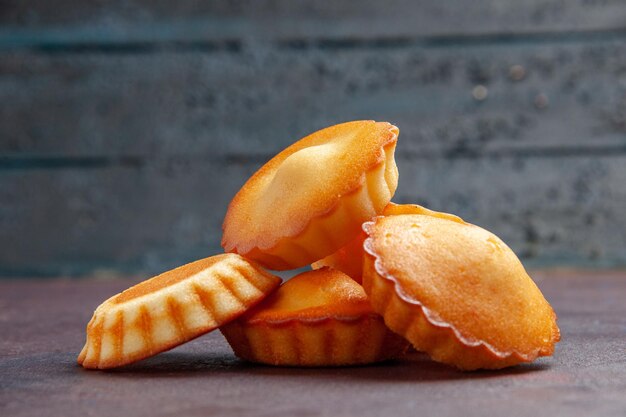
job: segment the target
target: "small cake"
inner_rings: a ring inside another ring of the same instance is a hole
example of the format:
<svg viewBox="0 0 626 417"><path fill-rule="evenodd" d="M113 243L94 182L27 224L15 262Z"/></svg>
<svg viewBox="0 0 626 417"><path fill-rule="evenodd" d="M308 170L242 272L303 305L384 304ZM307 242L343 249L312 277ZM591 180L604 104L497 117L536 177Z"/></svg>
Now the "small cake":
<svg viewBox="0 0 626 417"><path fill-rule="evenodd" d="M240 254L273 270L286 270L305 266L334 252L348 243L358 235L362 223L381 213L392 197L397 187L398 175L394 154L398 133L398 128L386 122L356 121L332 126L316 132L291 145L273 158L254 174L234 197L229 206L223 225L222 245L226 251Z"/></svg>
<svg viewBox="0 0 626 417"><path fill-rule="evenodd" d="M311 264L311 268L315 270L325 267L330 267L344 273L361 285L362 279L362 270L364 253L363 246L366 235L362 230L352 241L332 254L322 259Z"/></svg>
<svg viewBox="0 0 626 417"><path fill-rule="evenodd" d="M465 370L503 368L552 354L560 336L554 312L511 249L495 235L479 227L466 223L428 215L402 214L377 218L363 225L367 235L364 245L366 253L363 271L363 284L375 311L382 315L387 326L410 341L417 350L425 352L433 359Z"/></svg>
<svg viewBox="0 0 626 417"><path fill-rule="evenodd" d="M366 235L362 230L357 237L334 253L318 261L314 262L311 266L314 270L326 266L340 270L351 277L358 282L362 283L362 271L364 254L363 245ZM462 223L465 222L455 215L433 211L418 205L408 204L401 205L390 202L383 211L382 216L405 214L418 214L443 218Z"/></svg>
<svg viewBox="0 0 626 417"><path fill-rule="evenodd" d="M281 279L268 273L255 264L235 254L224 254L196 261L159 275L132 287L108 299L97 308L87 327L87 341L78 358L78 363L87 368L102 369L122 366L163 352L208 332L236 318L265 297L280 285Z"/></svg>
<svg viewBox="0 0 626 417"><path fill-rule="evenodd" d="M238 357L249 361L273 365L294 366L331 366L365 364L392 358L402 352L409 345L406 341L388 330L381 317L373 311L362 287L349 277L339 271L328 268L305 272L287 281L272 295L238 319L220 328Z"/></svg>

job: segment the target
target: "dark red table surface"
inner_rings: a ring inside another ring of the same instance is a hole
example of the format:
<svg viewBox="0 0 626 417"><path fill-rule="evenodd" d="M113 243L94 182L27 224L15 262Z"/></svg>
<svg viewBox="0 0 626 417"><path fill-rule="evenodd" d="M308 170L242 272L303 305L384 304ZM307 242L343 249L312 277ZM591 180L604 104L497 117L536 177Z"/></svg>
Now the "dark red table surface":
<svg viewBox="0 0 626 417"><path fill-rule="evenodd" d="M132 284L132 280L96 280L0 281L0 416L304 416L484 416L488 415L525 416L626 416L626 271L591 272L553 271L532 274L557 312L563 340L557 347L555 356L506 370L462 373L418 355L408 360L363 367L314 369L269 367L244 363L235 358L219 332L215 332L171 351L120 370L105 372L85 370L76 365L75 359L84 341L84 328L94 309L101 301Z"/></svg>

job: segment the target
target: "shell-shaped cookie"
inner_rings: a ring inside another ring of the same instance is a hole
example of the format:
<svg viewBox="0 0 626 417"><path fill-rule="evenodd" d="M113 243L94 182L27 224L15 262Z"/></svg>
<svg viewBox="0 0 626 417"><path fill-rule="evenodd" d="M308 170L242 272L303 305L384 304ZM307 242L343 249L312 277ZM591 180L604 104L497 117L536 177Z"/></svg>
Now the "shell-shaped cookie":
<svg viewBox="0 0 626 417"><path fill-rule="evenodd" d="M122 366L154 355L179 345L208 332L234 319L256 304L280 285L281 279L268 273L255 264L235 254L224 254L196 261L164 273L134 286L110 298L98 307L88 325L86 343L78 358L78 363L87 368L102 369Z"/></svg>
<svg viewBox="0 0 626 417"><path fill-rule="evenodd" d="M435 360L466 370L482 368L496 369L534 360L540 356L551 355L560 336L554 312L511 249L495 235L479 227L460 221L425 215L402 214L393 216L379 217L363 226L368 236L364 244L366 254L363 273L363 285L370 298L374 310L383 316L388 327L411 342L417 350L426 352Z"/></svg>
<svg viewBox="0 0 626 417"><path fill-rule="evenodd" d="M398 177L394 154L398 133L397 127L385 122L357 121L337 125L320 130L300 140L279 153L253 175L231 201L223 225L222 245L227 252L238 253L271 269L280 270L292 269L304 266L331 254L357 236L363 222L382 212L396 190Z"/></svg>

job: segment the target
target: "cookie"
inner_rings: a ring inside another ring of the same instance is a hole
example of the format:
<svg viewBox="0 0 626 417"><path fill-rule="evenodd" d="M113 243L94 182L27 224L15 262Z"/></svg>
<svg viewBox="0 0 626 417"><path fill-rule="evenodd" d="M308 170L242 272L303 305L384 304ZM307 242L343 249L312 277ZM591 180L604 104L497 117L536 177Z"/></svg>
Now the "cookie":
<svg viewBox="0 0 626 417"><path fill-rule="evenodd" d="M229 205L223 225L222 245L226 251L240 254L273 270L284 270L302 267L335 252L357 236L362 223L380 213L391 199L397 187L398 171L393 157L399 130L387 122L356 121L341 124L320 130L300 140L279 153L254 174L237 193Z"/></svg>
<svg viewBox="0 0 626 417"><path fill-rule="evenodd" d="M292 366L331 366L365 364L376 362L395 357L409 345L406 341L388 330L381 317L373 311L362 287L349 277L339 271L327 268L303 273L287 281L272 295L238 319L220 328L238 357L253 362L275 365Z"/></svg>
<svg viewBox="0 0 626 417"><path fill-rule="evenodd" d="M425 352L433 359L466 370L483 368L496 369L532 361L538 357L551 355L560 336L555 313L511 249L495 235L479 227L463 222L427 215L402 214L377 218L363 225L367 235L364 245L366 254L363 271L363 284L375 311L382 315L387 326L410 341L417 350Z"/></svg>
<svg viewBox="0 0 626 417"><path fill-rule="evenodd" d="M97 308L87 327L87 341L78 358L78 363L86 368L101 369L118 367L144 359L170 349L208 332L234 319L256 304L277 288L281 282L279 278L265 271L255 264L235 254L223 254L200 260L166 272L132 287L108 299Z"/></svg>

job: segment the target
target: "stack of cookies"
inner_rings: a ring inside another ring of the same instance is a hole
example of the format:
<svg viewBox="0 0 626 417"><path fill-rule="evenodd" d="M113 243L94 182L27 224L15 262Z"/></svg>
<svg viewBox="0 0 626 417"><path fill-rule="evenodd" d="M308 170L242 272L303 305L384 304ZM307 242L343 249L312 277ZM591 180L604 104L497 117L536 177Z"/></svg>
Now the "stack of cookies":
<svg viewBox="0 0 626 417"><path fill-rule="evenodd" d="M399 181L394 156L399 129L387 122L355 121L326 128L303 138L275 156L248 180L230 203L223 225L222 245L226 253L193 262L147 280L109 299L97 308L87 327L87 341L77 360L86 368L103 369L125 365L157 354L219 328L238 357L248 361L282 366L336 366L372 363L400 356L411 346L438 361L464 370L504 368L552 354L560 336L554 312L511 249L495 235L456 216L413 205L398 205L391 202ZM292 270L310 265L311 269L284 282L267 270Z"/></svg>

